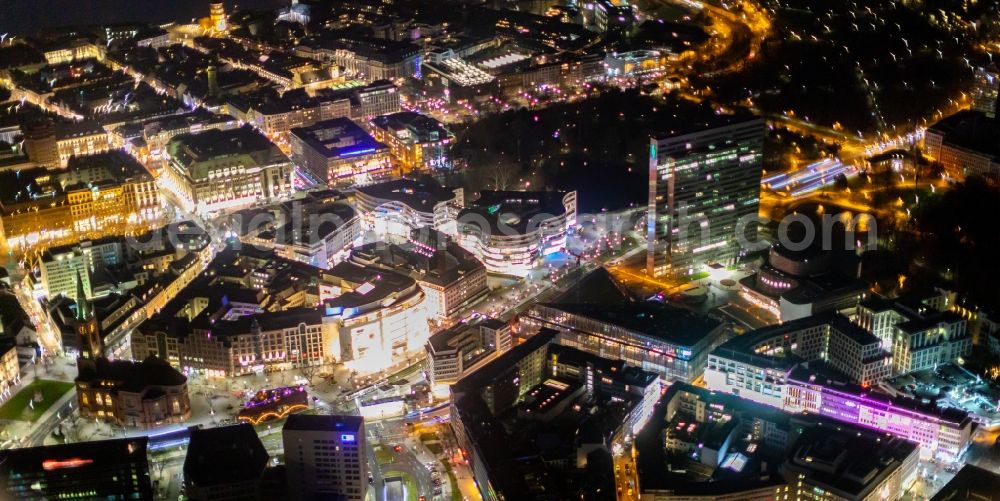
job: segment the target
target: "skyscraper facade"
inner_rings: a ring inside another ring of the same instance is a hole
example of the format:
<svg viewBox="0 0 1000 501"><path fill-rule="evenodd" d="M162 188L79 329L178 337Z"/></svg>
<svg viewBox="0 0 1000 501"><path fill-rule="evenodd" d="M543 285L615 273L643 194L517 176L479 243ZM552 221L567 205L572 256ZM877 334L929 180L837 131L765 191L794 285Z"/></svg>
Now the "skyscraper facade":
<svg viewBox="0 0 1000 501"><path fill-rule="evenodd" d="M737 232L743 233L749 241L756 241L756 224L737 224L756 216L758 212L765 129L764 119L746 115L716 116L712 121L699 123L687 128L651 138L649 162L649 204L647 224L647 272L653 276L694 274L708 263L733 264L742 252L737 240Z"/></svg>
<svg viewBox="0 0 1000 501"><path fill-rule="evenodd" d="M364 422L361 416L345 416L292 414L288 418L282 431L290 499L316 499L339 496L348 501L361 501L365 499L368 486L368 465L366 455Z"/></svg>
<svg viewBox="0 0 1000 501"><path fill-rule="evenodd" d="M981 112L990 118L996 118L998 92L1000 89L1000 70L994 65L976 67L974 75L974 83L972 91L972 109Z"/></svg>

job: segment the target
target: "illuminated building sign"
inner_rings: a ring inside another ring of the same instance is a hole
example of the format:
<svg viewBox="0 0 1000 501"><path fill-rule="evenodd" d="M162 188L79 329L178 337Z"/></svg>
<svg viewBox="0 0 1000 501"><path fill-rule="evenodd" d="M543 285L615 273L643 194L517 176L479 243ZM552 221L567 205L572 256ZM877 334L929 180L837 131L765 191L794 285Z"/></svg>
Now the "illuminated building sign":
<svg viewBox="0 0 1000 501"><path fill-rule="evenodd" d="M350 157L362 155L375 152L377 148L366 148L341 152L338 156L342 158L346 157Z"/></svg>
<svg viewBox="0 0 1000 501"><path fill-rule="evenodd" d="M356 438L354 434L341 434L341 442L349 443L353 443L356 442Z"/></svg>
<svg viewBox="0 0 1000 501"><path fill-rule="evenodd" d="M93 463L93 460L80 458L70 458L63 460L44 460L42 463L42 468L47 471L70 468L74 468L87 465Z"/></svg>

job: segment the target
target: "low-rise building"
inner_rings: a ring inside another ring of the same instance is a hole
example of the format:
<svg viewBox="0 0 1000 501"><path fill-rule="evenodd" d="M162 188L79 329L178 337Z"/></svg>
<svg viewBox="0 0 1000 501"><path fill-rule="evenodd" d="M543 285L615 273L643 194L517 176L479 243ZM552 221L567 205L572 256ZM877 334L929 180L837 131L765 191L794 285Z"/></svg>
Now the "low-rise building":
<svg viewBox="0 0 1000 501"><path fill-rule="evenodd" d="M965 454L971 444L975 423L968 413L958 408L947 408L905 397L894 397L837 379L836 373L825 370L822 364L797 365L788 374L783 409L795 413L804 412L823 416L837 421L859 425L897 436L918 443L920 459L927 460L956 461Z"/></svg>
<svg viewBox="0 0 1000 501"><path fill-rule="evenodd" d="M564 499L587 498L589 478L599 474L602 455L610 468L610 452L624 446L625 437L642 428L648 420L659 397L661 385L656 374L625 363L555 344L556 332L545 329L451 385L451 423L458 445L472 472L476 485L484 499L491 501L505 500Z"/></svg>
<svg viewBox="0 0 1000 501"><path fill-rule="evenodd" d="M997 147L1000 142L1000 129L993 120L980 111L964 110L943 119L929 127L925 132L924 143L924 152L933 159L941 163L947 176L953 179L962 180L970 176L979 176L995 180L1000 179L1000 151Z"/></svg>
<svg viewBox="0 0 1000 501"><path fill-rule="evenodd" d="M826 313L756 330L734 338L723 344L709 354L705 382L710 388L735 394L747 399L781 408L787 385L787 372L799 362L823 361L843 373L843 377L851 382L871 386L892 375L892 357L877 337L857 326L844 316L834 313Z"/></svg>
<svg viewBox="0 0 1000 501"><path fill-rule="evenodd" d="M116 148L124 148L137 158L145 159L161 157L171 139L182 134L193 134L206 130L227 130L239 127L239 123L237 119L231 116L212 113L203 108L198 108L189 113L158 118L138 123L130 123L119 126L110 132L112 146Z"/></svg>
<svg viewBox="0 0 1000 501"><path fill-rule="evenodd" d="M0 182L10 187L0 204L0 225L3 235L1 245L10 251L24 251L40 246L50 247L75 243L88 239L98 239L105 236L145 232L158 225L163 217L159 189L153 177L139 164L122 152L116 151L85 157L72 157L66 170L52 171L41 169L0 173Z"/></svg>
<svg viewBox="0 0 1000 501"><path fill-rule="evenodd" d="M560 332L560 343L600 356L613 357L657 373L663 380L690 382L700 377L704 371L708 354L728 337L729 331L722 322L660 302L636 300L605 269L600 268L582 279L577 285L551 302L536 304L522 319L523 324L553 329Z"/></svg>
<svg viewBox="0 0 1000 501"><path fill-rule="evenodd" d="M351 116L351 103L349 95L342 92L336 93L318 93L314 96L310 96L302 89L289 91L279 96L271 88L253 94L229 96L228 108L233 115L251 124L271 136L288 133L292 128L307 127L321 121Z"/></svg>
<svg viewBox="0 0 1000 501"><path fill-rule="evenodd" d="M389 146L392 157L404 175L414 171L427 172L449 169L453 166L448 154L455 137L443 124L433 118L413 112L408 111L379 116L371 120L371 128L374 138Z"/></svg>
<svg viewBox="0 0 1000 501"><path fill-rule="evenodd" d="M292 129L290 136L292 156L296 163L308 171L316 179L331 185L345 184L368 183L375 179L389 175L392 171L388 147L375 139L359 126L347 118L339 118L315 123L313 126Z"/></svg>
<svg viewBox="0 0 1000 501"><path fill-rule="evenodd" d="M525 276L540 263L542 257L565 249L568 232L576 225L577 209L576 192L530 192L508 191L482 191L478 199L460 212L457 217L458 233L458 243L482 260L489 273L521 277Z"/></svg>
<svg viewBox="0 0 1000 501"><path fill-rule="evenodd" d="M291 193L294 167L289 159L272 142L248 125L238 129L205 131L195 134L184 134L173 138L167 146L168 164L161 172L165 184L187 208L206 213L235 209L266 201L277 201Z"/></svg>
<svg viewBox="0 0 1000 501"><path fill-rule="evenodd" d="M857 310L856 322L881 339L883 345L893 353L893 374L903 374L929 368L956 360L971 353L972 347L972 335L969 331L967 316L951 310L952 306L948 293L937 291L924 297L910 296L891 301L880 297L871 297L860 303Z"/></svg>
<svg viewBox="0 0 1000 501"><path fill-rule="evenodd" d="M20 383L20 366L17 345L14 339L7 338L0 341L0 402L4 402L13 395L15 389Z"/></svg>
<svg viewBox="0 0 1000 501"><path fill-rule="evenodd" d="M339 360L349 368L363 374L372 373L408 360L424 347L429 335L426 295L414 279L398 272L372 266L362 266L346 260L325 271L320 293L323 311L323 323L330 339L339 342Z"/></svg>
<svg viewBox="0 0 1000 501"><path fill-rule="evenodd" d="M876 492L890 499L898 498L916 479L917 447L915 443L858 426L835 422L819 416L786 412L727 394L684 383L675 383L659 398L648 424L634 438L639 499L663 501L741 500L766 501L798 494L794 499L871 499L870 494ZM810 469L812 455L816 462L826 461L822 468Z"/></svg>
<svg viewBox="0 0 1000 501"><path fill-rule="evenodd" d="M464 204L464 192L462 188L445 188L432 181L415 181L407 179L398 179L380 183L357 187L355 193L357 207L366 229L373 231L383 240L398 241L409 239L414 230L425 228L436 230L448 235L456 235L456 217Z"/></svg>
<svg viewBox="0 0 1000 501"><path fill-rule="evenodd" d="M275 250L282 258L299 261L321 268L325 268L337 264L348 256L355 242L361 235L361 223L356 211L353 207L339 200L330 202L307 197L305 199L282 203L263 210L247 210L233 215L240 218L238 224L240 240L246 244Z"/></svg>
<svg viewBox="0 0 1000 501"><path fill-rule="evenodd" d="M79 362L79 373L75 381L79 411L82 417L94 418L121 426L145 428L171 423L180 423L190 418L192 410L187 385L187 378L163 360L151 356L140 362L121 360L113 361L100 357L90 360L81 358Z"/></svg>
<svg viewBox="0 0 1000 501"><path fill-rule="evenodd" d="M891 375L892 359L875 335L858 327L839 314L827 313L757 330L732 339L715 349L709 356L704 380L710 390L733 395L795 413L806 412L895 434L919 443L921 457L955 460L968 448L973 421L966 412L953 408L939 408L934 404L924 404L912 399L891 397L872 390L881 381Z"/></svg>
<svg viewBox="0 0 1000 501"><path fill-rule="evenodd" d="M835 499L849 501L859 501L873 499L899 499L907 492L918 476L918 447L912 441L857 428L832 428L828 426L817 426L804 431L792 446L791 453L782 466L783 474L794 499L808 499L822 492L823 499Z"/></svg>
<svg viewBox="0 0 1000 501"><path fill-rule="evenodd" d="M359 36L355 33L347 34L329 31L321 34L301 40L294 53L298 56L334 64L343 68L349 74L368 81L389 80L418 77L420 72L420 48L409 41L397 41L389 39Z"/></svg>
<svg viewBox="0 0 1000 501"><path fill-rule="evenodd" d="M431 335L426 346L428 361L428 378L434 393L447 395L447 387L473 372L486 363L510 349L512 345L510 325L496 319L478 317L470 321L460 323Z"/></svg>
<svg viewBox="0 0 1000 501"><path fill-rule="evenodd" d="M488 292L486 268L473 255L453 242L441 233L429 229L414 231L410 241L399 245L377 242L352 250L351 261L364 265L387 268L404 274L416 280L426 295L426 307L430 318L442 321L452 318L484 298Z"/></svg>
<svg viewBox="0 0 1000 501"><path fill-rule="evenodd" d="M776 316L782 321L789 321L828 311L843 311L853 309L859 302L867 297L866 285L860 280L836 271L833 262L836 256L833 252L815 247L799 251L793 251L781 245L775 245L769 251L766 262L753 274L739 280L740 295L752 304L762 307Z"/></svg>
<svg viewBox="0 0 1000 501"><path fill-rule="evenodd" d="M100 123L91 121L82 121L80 122L66 123L60 122L55 125L55 136L60 165L64 167L68 165L70 158L74 157L95 155L106 152L110 149L110 139L108 133Z"/></svg>
<svg viewBox="0 0 1000 501"><path fill-rule="evenodd" d="M238 252L228 249L218 254L203 273L177 292L168 302L132 333L132 356L139 359L153 354L183 371L196 371L211 377L226 377L307 365L317 365L336 360L339 344L328 343L322 320L322 312L318 310L320 270L306 264L280 258L274 252L245 248Z"/></svg>

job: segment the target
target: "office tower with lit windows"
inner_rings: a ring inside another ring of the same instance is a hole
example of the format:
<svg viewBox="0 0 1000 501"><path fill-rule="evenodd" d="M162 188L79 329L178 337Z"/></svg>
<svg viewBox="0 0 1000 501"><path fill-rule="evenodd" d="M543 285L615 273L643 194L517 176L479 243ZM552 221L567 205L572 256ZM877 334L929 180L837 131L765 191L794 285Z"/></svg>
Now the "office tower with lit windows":
<svg viewBox="0 0 1000 501"><path fill-rule="evenodd" d="M314 415L294 414L289 416L282 430L289 498L293 500L330 498L357 501L365 499L368 486L368 465L366 454L364 420L359 416Z"/></svg>
<svg viewBox="0 0 1000 501"><path fill-rule="evenodd" d="M737 232L742 232L750 243L756 240L756 224L739 224L757 215L758 211L765 131L765 120L747 114L717 115L706 112L704 117L685 120L684 124L667 133L651 137L649 163L649 204L647 226L647 272L653 276L694 274L708 263L733 264L743 250L738 246Z"/></svg>
<svg viewBox="0 0 1000 501"><path fill-rule="evenodd" d="M972 106L972 110L981 112L989 118L996 118L998 92L1000 89L1000 70L994 65L976 67L974 75L974 82L972 92L973 101Z"/></svg>

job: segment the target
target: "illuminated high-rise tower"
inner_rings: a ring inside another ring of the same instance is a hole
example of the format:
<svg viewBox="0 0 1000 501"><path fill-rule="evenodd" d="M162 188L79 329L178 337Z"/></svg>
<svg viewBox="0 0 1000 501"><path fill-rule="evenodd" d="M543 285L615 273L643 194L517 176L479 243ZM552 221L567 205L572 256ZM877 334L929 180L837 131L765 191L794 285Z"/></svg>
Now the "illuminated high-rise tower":
<svg viewBox="0 0 1000 501"><path fill-rule="evenodd" d="M227 19L223 2L212 2L210 5L210 18L214 29L218 32L225 32L227 29Z"/></svg>
<svg viewBox="0 0 1000 501"><path fill-rule="evenodd" d="M737 232L741 232L748 242L756 242L756 224L742 225L758 214L759 198L763 156L762 152L766 129L764 120L750 116L723 116L706 119L691 119L682 127L651 139L649 163L649 203L647 227L647 271L651 276L674 275L689 275L701 271L705 264L716 263L730 265L735 263L742 250L738 244Z"/></svg>

